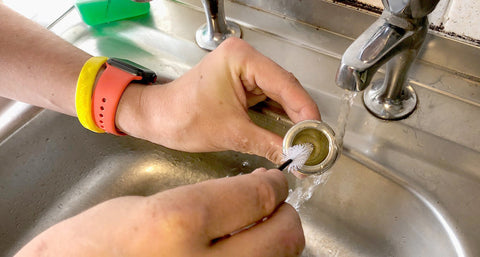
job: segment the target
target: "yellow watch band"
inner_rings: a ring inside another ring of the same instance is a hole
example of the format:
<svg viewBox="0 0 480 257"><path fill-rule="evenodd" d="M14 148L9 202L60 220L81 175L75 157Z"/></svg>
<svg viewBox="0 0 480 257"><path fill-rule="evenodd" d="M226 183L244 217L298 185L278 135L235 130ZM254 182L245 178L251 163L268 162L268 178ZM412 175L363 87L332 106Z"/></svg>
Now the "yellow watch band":
<svg viewBox="0 0 480 257"><path fill-rule="evenodd" d="M75 98L75 105L78 119L83 126L88 129L95 132L100 133L106 132L100 128L96 125L92 115L92 93L96 78L98 72L108 59L107 57L91 57L83 66L78 79L77 84Z"/></svg>

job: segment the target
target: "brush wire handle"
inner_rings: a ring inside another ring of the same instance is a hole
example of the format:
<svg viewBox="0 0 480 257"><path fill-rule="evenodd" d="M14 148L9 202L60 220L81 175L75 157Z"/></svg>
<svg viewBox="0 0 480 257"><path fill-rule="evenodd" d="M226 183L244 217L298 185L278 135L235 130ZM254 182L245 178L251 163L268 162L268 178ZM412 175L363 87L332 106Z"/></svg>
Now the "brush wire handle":
<svg viewBox="0 0 480 257"><path fill-rule="evenodd" d="M294 161L291 159L289 159L286 161L277 168L282 171L287 167L289 166L287 165L289 165Z"/></svg>

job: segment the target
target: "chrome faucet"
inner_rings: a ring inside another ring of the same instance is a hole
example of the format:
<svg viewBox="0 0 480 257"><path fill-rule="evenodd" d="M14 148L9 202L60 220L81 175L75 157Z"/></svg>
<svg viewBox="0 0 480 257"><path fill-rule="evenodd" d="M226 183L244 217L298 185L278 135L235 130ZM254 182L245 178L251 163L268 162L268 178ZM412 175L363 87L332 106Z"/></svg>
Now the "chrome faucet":
<svg viewBox="0 0 480 257"><path fill-rule="evenodd" d="M221 43L226 39L230 37L241 37L241 31L239 26L235 23L230 21L226 21L225 17L224 8L224 0L201 0L205 11L206 17L207 22L199 28L196 32L196 39L197 43L201 48L209 50L214 50Z"/></svg>
<svg viewBox="0 0 480 257"><path fill-rule="evenodd" d="M386 63L385 77L383 81L375 81L369 89L364 92L363 100L366 107L373 115L382 119L393 120L405 118L413 112L416 106L417 98L414 89L407 82L408 71L416 57L423 43L427 33L429 24L427 16L436 6L439 0L382 0L385 8L380 18L376 21L351 44L344 54L336 76L336 82L339 87L352 91L365 91L379 67Z"/></svg>

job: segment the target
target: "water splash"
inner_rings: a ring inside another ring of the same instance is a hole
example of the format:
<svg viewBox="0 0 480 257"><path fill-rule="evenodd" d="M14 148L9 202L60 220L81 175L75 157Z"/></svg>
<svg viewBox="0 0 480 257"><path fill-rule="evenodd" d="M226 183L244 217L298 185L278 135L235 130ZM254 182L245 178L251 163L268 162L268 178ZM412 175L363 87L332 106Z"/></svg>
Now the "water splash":
<svg viewBox="0 0 480 257"><path fill-rule="evenodd" d="M299 212L300 207L307 201L311 198L315 190L318 186L326 183L331 172L327 170L327 172L321 174L311 175L303 179L297 179L296 182L295 189L290 191L289 195L286 200L286 202L293 206Z"/></svg>

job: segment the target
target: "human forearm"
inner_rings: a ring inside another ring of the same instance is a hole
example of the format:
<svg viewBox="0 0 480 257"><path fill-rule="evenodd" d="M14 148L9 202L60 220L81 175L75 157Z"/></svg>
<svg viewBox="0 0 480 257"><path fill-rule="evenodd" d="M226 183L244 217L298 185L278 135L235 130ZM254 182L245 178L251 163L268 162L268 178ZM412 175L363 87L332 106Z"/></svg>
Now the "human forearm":
<svg viewBox="0 0 480 257"><path fill-rule="evenodd" d="M91 256L111 257L116 256L173 256L178 257L195 256L202 257L231 256L294 257L301 253L305 243L300 219L294 208L283 202L288 194L288 183L282 172L275 170L258 169L250 174L201 182L197 184L175 188L147 197L130 196L113 199L100 204L52 227L35 238L14 257L25 257L72 256L78 257Z"/></svg>
<svg viewBox="0 0 480 257"><path fill-rule="evenodd" d="M118 105L110 108L108 124L109 128L177 150L196 152L234 150L263 156L280 164L282 156L282 137L257 126L251 121L247 113L247 108L269 97L282 105L290 118L295 122L308 119L320 119L320 114L315 103L293 75L257 51L243 40L232 38L227 40L189 71L169 84L146 86L133 83L120 93ZM75 94L78 77L85 63L91 56L36 24L0 5L0 17L5 21L0 28L0 75L0 95L71 115L76 116ZM101 123L105 120L91 121L90 118L99 119L103 114L97 109L90 110L91 106L89 94L78 94L88 100L79 106L80 119L87 117L89 123ZM87 124L86 127L97 132L102 130ZM106 77L101 69L96 77L102 78ZM99 90L93 83L93 95ZM102 105L96 107L103 111ZM109 105L116 102L108 101ZM95 124L100 128L102 124ZM97 97L97 102L102 98Z"/></svg>
<svg viewBox="0 0 480 257"><path fill-rule="evenodd" d="M90 55L70 44L37 24L14 12L0 2L0 15L2 22L0 29L0 75L0 96L6 97L61 112L70 115L75 115L75 91L78 75L83 65Z"/></svg>

